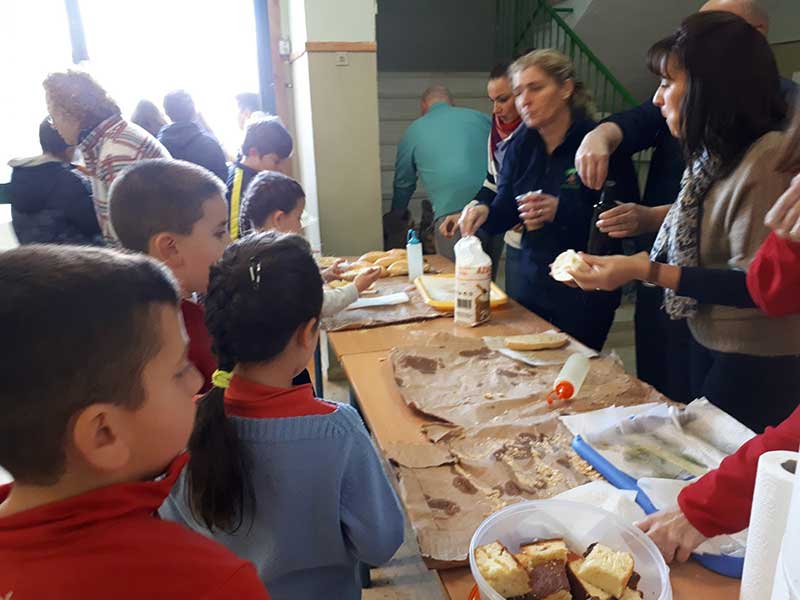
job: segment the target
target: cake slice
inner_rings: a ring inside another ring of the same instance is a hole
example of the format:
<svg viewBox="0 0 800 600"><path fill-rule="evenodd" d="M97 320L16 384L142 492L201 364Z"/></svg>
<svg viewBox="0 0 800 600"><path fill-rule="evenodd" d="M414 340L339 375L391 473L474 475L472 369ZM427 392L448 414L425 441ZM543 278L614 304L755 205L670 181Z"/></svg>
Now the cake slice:
<svg viewBox="0 0 800 600"><path fill-rule="evenodd" d="M560 538L554 538L521 545L517 559L522 563L525 568L529 569L546 562L555 560L563 562L566 565L568 550L567 546L564 540Z"/></svg>
<svg viewBox="0 0 800 600"><path fill-rule="evenodd" d="M617 598L622 597L633 574L634 568L634 560L630 553L624 552L618 552L598 543L590 547L582 563L577 568L577 575L581 580L599 588Z"/></svg>
<svg viewBox="0 0 800 600"><path fill-rule="evenodd" d="M567 566L567 574L570 585L573 600L612 600L613 595L581 579L577 574L583 562L583 558L578 558L569 562Z"/></svg>
<svg viewBox="0 0 800 600"><path fill-rule="evenodd" d="M493 589L506 598L525 596L531 592L529 574L510 551L501 542L496 542L481 546L475 549L475 561L480 572L486 581Z"/></svg>
<svg viewBox="0 0 800 600"><path fill-rule="evenodd" d="M530 577L531 592L530 597L534 600L559 600L563 598L571 600L569 584L566 574L566 561L568 553L567 545L563 539L558 538L538 541L521 545L519 553L515 556L527 571Z"/></svg>

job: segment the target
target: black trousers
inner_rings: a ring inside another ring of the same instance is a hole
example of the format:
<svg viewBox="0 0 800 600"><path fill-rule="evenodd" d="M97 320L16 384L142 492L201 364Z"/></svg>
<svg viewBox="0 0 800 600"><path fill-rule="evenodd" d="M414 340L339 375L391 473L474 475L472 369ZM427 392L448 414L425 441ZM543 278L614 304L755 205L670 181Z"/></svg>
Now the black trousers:
<svg viewBox="0 0 800 600"><path fill-rule="evenodd" d="M800 400L800 356L789 356L767 357L718 352L708 349L692 338L690 344L690 384L693 397L704 397L757 433L761 433L765 427L777 425L788 417L797 407Z"/></svg>
<svg viewBox="0 0 800 600"><path fill-rule="evenodd" d="M663 289L638 284L635 311L635 334L637 369L638 377L651 385L670 399L678 402L687 403L694 399L691 395L689 383L689 347L691 336L685 320L671 320L661 307L663 302Z"/></svg>

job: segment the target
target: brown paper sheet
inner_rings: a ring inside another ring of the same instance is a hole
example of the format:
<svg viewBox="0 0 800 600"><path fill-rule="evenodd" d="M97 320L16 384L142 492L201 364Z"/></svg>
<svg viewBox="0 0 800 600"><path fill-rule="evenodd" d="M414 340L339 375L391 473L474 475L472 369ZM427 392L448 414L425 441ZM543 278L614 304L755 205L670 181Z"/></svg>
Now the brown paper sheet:
<svg viewBox="0 0 800 600"><path fill-rule="evenodd" d="M521 501L547 498L600 477L570 448L571 436L552 415L539 425L510 424L463 431L463 436L446 443L456 463L426 468L398 467L399 487L409 517L415 529L423 556L438 561L438 567L461 565L467 559L469 543L475 530L488 516L504 507Z"/></svg>
<svg viewBox="0 0 800 600"><path fill-rule="evenodd" d="M631 405L665 399L650 387L627 375L619 364L608 358L593 359L584 389L574 401L549 407L545 400L559 367L530 367L486 348L480 339L459 338L443 332L420 338L418 346L393 350L391 356L396 382L405 401L411 406L443 421L424 425L423 432L432 443L397 445L387 452L397 466L400 491L424 558L438 568L462 565L467 558L470 539L476 528L493 512L519 501L547 498L601 477L571 449L572 436L557 418L562 414L593 410L612 405ZM453 464L444 464L443 456Z"/></svg>
<svg viewBox="0 0 800 600"><path fill-rule="evenodd" d="M378 280L375 284L379 295L385 295L405 291L410 298L410 302L398 305L346 310L322 320L322 328L329 332L358 329L430 319L453 315L449 313L441 312L425 304L416 287L408 281L407 277L392 277Z"/></svg>
<svg viewBox="0 0 800 600"><path fill-rule="evenodd" d="M624 369L611 358L598 358L590 361L590 372L577 397L567 402L557 401L550 407L545 400L560 369L559 365L534 367L521 363L489 349L478 339L456 337L446 333L437 333L418 346L392 350L390 356L396 383L405 402L424 413L453 424L467 427L478 425L509 414L516 418L538 418L552 413L565 414L594 410L614 405L622 406L667 400L650 386L625 373Z"/></svg>

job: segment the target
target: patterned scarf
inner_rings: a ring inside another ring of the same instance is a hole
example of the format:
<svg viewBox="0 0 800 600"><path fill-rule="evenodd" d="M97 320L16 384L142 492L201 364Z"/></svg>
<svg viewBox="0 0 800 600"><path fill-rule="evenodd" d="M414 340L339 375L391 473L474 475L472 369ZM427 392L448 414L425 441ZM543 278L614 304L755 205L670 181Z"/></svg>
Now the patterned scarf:
<svg viewBox="0 0 800 600"><path fill-rule="evenodd" d="M719 171L720 160L705 153L688 165L682 177L681 188L677 201L673 204L660 228L650 254L650 259L682 267L695 267L699 265L700 226L703 200L714 182ZM697 303L695 299L676 295L674 290L664 289L664 309L672 320L690 318L697 313Z"/></svg>

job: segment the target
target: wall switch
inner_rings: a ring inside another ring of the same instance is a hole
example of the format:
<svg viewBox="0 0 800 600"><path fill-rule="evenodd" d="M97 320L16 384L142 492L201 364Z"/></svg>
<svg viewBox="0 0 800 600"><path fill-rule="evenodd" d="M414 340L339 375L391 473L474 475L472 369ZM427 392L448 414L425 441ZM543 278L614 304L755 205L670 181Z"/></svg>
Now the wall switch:
<svg viewBox="0 0 800 600"><path fill-rule="evenodd" d="M290 40L286 38L281 38L279 41L279 54L283 57L288 57L291 53L291 47Z"/></svg>
<svg viewBox="0 0 800 600"><path fill-rule="evenodd" d="M335 62L336 66L344 67L345 66L349 66L349 57L347 52L337 52L335 56Z"/></svg>

